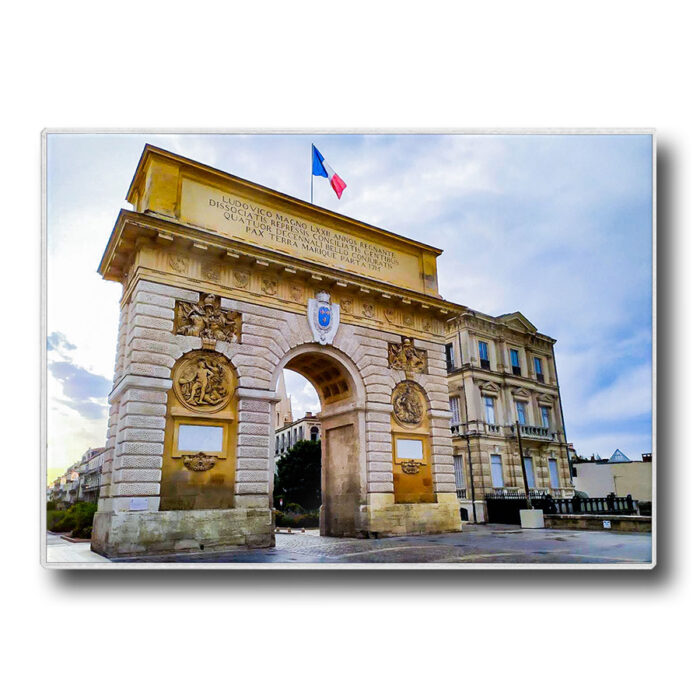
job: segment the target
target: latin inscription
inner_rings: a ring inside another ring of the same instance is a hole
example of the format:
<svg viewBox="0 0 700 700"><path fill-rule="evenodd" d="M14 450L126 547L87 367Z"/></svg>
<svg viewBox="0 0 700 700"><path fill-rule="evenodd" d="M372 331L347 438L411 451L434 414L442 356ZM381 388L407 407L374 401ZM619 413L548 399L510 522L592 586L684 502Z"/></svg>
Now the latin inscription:
<svg viewBox="0 0 700 700"><path fill-rule="evenodd" d="M422 291L423 286L418 255L393 249L373 242L324 227L310 221L267 208L256 203L193 181L183 180L181 215L184 219L251 242L261 246L283 251L299 258L318 261L330 266L397 282Z"/></svg>
<svg viewBox="0 0 700 700"><path fill-rule="evenodd" d="M246 202L229 195L222 194L217 198L209 197L208 202L209 207L219 210L225 220L242 225L247 236L260 239L265 243L295 249L303 256L310 253L316 256L352 266L365 268L369 271L379 273L392 270L400 264L396 252L365 241L359 240L338 232Z"/></svg>

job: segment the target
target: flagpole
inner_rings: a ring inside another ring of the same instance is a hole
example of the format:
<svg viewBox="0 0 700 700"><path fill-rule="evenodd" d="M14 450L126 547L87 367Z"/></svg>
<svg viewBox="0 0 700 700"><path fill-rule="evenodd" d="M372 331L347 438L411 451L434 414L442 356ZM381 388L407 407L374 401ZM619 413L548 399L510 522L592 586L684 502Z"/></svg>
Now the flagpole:
<svg viewBox="0 0 700 700"><path fill-rule="evenodd" d="M311 190L311 194L310 203L313 204L313 142L312 144L312 149L311 153L312 153L311 173L310 178L311 176L311 187L310 185Z"/></svg>

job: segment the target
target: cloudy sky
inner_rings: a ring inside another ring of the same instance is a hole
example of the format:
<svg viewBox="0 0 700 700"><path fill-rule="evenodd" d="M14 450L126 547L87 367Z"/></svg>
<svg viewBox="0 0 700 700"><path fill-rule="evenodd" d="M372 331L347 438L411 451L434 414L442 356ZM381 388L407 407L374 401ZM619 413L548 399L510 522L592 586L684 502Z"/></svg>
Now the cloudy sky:
<svg viewBox="0 0 700 700"><path fill-rule="evenodd" d="M541 331L557 339L556 351L568 437L580 453L608 456L618 447L632 459L651 449L652 145L651 136L427 135L98 135L54 134L47 137L48 303L47 307L49 479L64 470L88 448L105 443L107 394L111 385L118 318L119 285L101 280L96 270L119 209L131 207L123 200L145 142L151 143L299 198L309 198L310 145L312 141L348 185L340 203L326 182L316 177L313 203L439 247L445 251L439 261L439 289L445 298L494 315L520 310ZM286 371L287 390L292 394L295 413L319 408L313 389L299 376Z"/></svg>

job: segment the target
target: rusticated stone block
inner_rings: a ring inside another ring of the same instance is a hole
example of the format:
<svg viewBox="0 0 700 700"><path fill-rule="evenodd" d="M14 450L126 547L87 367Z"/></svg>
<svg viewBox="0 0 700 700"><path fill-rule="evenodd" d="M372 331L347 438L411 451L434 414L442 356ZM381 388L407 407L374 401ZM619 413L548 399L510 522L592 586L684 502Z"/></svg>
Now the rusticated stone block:
<svg viewBox="0 0 700 700"><path fill-rule="evenodd" d="M162 442L164 439L164 430L158 429L134 428L125 428L120 434L120 438L122 441L145 442Z"/></svg>
<svg viewBox="0 0 700 700"><path fill-rule="evenodd" d="M244 494L267 494L269 491L269 482L260 482L250 483L242 482L237 480L235 486L235 495Z"/></svg>
<svg viewBox="0 0 700 700"><path fill-rule="evenodd" d="M174 309L169 309L149 304L144 304L138 303L133 305L133 314L131 318L138 315L151 316L158 318L174 320Z"/></svg>
<svg viewBox="0 0 700 700"><path fill-rule="evenodd" d="M175 308L175 299L171 296L165 296L145 291L137 291L134 295L132 299L133 302L138 303L150 304L167 308Z"/></svg>
<svg viewBox="0 0 700 700"><path fill-rule="evenodd" d="M162 466L162 456L154 455L121 455L114 460L115 469L131 468L132 469L160 469Z"/></svg>
<svg viewBox="0 0 700 700"><path fill-rule="evenodd" d="M154 416L165 416L166 412L166 407L165 402L161 403L151 403L136 401L128 401L123 404L124 408L124 414L128 414Z"/></svg>
<svg viewBox="0 0 700 700"><path fill-rule="evenodd" d="M132 482L152 482L156 483L160 482L162 473L160 469L129 469L123 468L115 471L112 479L113 483Z"/></svg>
<svg viewBox="0 0 700 700"><path fill-rule="evenodd" d="M160 483L123 482L125 483L113 483L111 487L111 496L158 496L160 492Z"/></svg>
<svg viewBox="0 0 700 700"><path fill-rule="evenodd" d="M125 415L123 422L123 427L136 428L144 428L164 430L166 422L165 418L160 416L129 415Z"/></svg>
<svg viewBox="0 0 700 700"><path fill-rule="evenodd" d="M163 454L163 443L147 442L118 442L115 449L116 456L127 454L136 455L149 455L154 456Z"/></svg>

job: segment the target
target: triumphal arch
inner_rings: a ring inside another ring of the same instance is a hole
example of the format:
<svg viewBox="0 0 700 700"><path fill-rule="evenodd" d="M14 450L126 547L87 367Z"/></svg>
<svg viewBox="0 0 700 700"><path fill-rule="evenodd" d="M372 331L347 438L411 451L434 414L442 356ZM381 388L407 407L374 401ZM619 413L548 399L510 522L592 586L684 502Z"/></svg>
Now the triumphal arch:
<svg viewBox="0 0 700 700"><path fill-rule="evenodd" d="M134 211L121 210L99 267L100 275L123 286L114 386L111 392L106 454L92 549L113 556L275 545L272 500L276 385L284 367L301 374L316 388L320 400L323 444L321 533L336 536L381 536L459 531L461 527L453 470L444 344L446 321L463 309L440 298L435 261L441 250L340 215L154 147L146 146L127 194Z"/></svg>

